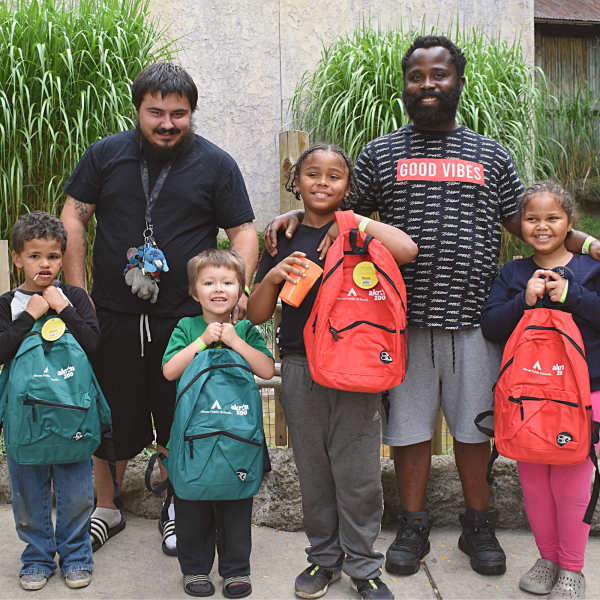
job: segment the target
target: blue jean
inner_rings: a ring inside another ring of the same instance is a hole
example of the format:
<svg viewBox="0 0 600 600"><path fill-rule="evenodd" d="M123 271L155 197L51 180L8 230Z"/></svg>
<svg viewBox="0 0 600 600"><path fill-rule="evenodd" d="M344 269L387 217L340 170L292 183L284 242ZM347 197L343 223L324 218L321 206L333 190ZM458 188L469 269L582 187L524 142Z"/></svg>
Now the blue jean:
<svg viewBox="0 0 600 600"><path fill-rule="evenodd" d="M23 566L19 574L39 574L49 577L56 568L55 556L58 551L62 576L73 571L94 569L89 530L89 522L94 506L94 500L91 459L69 464L40 466L22 465L7 457L12 493L12 506L18 535L27 545L21 556ZM56 501L56 527L52 521L52 505L51 480L53 484Z"/></svg>

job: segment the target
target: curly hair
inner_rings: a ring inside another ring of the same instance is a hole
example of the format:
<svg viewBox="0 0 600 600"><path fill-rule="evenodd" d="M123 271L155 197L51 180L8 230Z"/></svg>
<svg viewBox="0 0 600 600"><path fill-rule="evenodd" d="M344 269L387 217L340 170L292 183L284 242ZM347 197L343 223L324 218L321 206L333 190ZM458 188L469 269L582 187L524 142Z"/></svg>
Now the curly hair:
<svg viewBox="0 0 600 600"><path fill-rule="evenodd" d="M238 297L240 298L245 289L245 281L246 265L244 259L238 252L227 249L209 249L197 255L188 261L187 266L189 290L189 295L192 296L195 292L198 279L202 270L209 267L224 268L234 272L239 285Z"/></svg>
<svg viewBox="0 0 600 600"><path fill-rule="evenodd" d="M312 153L319 151L328 151L336 153L342 157L349 171L349 178L350 188L348 200L352 201L358 201L362 199L362 194L353 169L354 166L350 158L344 150L338 146L329 144L316 144L307 149L301 154L296 162L290 169L285 187L287 191L293 193L299 202L302 198L296 186L296 182L299 178L301 166Z"/></svg>
<svg viewBox="0 0 600 600"><path fill-rule="evenodd" d="M405 77L409 61L414 52L418 49L423 48L437 47L438 46L446 48L450 52L451 58L451 62L455 64L458 78L463 77L467 60L461 49L453 42L448 38L444 36L436 36L430 35L428 36L419 36L415 38L402 59L401 64L403 74L403 78Z"/></svg>
<svg viewBox="0 0 600 600"><path fill-rule="evenodd" d="M61 220L58 218L42 211L34 211L23 215L19 218L12 230L12 249L15 253L19 254L23 251L25 243L33 239L53 239L61 244L61 251L64 253L66 249L67 239L67 232Z"/></svg>
<svg viewBox="0 0 600 600"><path fill-rule="evenodd" d="M546 180L536 183L526 189L517 201L517 207L519 220L521 220L523 215L524 210L527 204L537 195L545 193L551 195L567 214L569 222L573 222L577 216L577 212L572 195L557 183L550 180Z"/></svg>

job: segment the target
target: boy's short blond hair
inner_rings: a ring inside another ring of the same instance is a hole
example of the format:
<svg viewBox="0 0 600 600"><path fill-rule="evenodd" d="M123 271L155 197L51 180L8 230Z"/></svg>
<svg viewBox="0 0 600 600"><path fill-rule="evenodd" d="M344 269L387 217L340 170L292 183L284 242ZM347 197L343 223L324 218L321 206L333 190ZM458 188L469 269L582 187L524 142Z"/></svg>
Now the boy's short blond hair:
<svg viewBox="0 0 600 600"><path fill-rule="evenodd" d="M228 269L234 272L239 284L239 292L238 297L240 297L245 290L245 278L246 266L243 257L237 252L233 250L221 249L208 249L189 260L187 267L189 288L189 295L193 296L201 271L207 267L224 268Z"/></svg>

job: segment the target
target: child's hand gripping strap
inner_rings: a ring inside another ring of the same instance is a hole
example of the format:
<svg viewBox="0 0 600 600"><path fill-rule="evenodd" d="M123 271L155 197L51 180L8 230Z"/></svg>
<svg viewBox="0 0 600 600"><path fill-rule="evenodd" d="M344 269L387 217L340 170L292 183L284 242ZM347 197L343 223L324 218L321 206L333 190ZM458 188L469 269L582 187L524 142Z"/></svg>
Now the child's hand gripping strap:
<svg viewBox="0 0 600 600"><path fill-rule="evenodd" d="M359 231L358 227L356 223L356 219L353 211L349 210L347 211L337 211L335 214L335 218L339 228L340 235L346 232L349 232L349 242L353 253L359 255L363 255L368 253L368 246L373 237L367 234L364 239L363 246L358 246L357 242Z"/></svg>

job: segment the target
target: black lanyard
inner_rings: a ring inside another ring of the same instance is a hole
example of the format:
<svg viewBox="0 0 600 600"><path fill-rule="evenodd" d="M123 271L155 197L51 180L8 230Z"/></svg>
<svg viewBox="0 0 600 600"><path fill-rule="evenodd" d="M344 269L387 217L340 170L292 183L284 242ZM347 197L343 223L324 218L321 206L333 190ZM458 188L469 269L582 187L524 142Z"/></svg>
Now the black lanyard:
<svg viewBox="0 0 600 600"><path fill-rule="evenodd" d="M142 184L146 200L146 206L145 217L147 229L151 229L152 220L151 215L161 190L174 161L169 160L163 167L150 195L149 194L149 173L146 159L140 149L140 163Z"/></svg>

